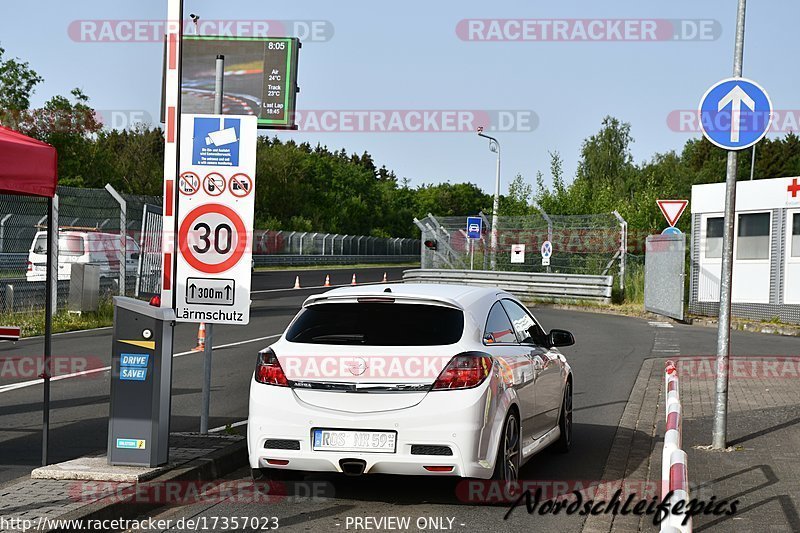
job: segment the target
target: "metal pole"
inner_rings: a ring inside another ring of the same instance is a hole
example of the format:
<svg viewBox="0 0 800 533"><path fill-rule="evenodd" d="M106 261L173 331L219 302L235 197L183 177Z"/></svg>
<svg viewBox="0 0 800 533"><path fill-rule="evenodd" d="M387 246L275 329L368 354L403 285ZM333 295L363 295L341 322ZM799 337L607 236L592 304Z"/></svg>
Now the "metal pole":
<svg viewBox="0 0 800 533"><path fill-rule="evenodd" d="M4 247L5 235L5 224L8 219L14 215L12 214L6 214L0 221L0 252L4 251L5 245Z"/></svg>
<svg viewBox="0 0 800 533"><path fill-rule="evenodd" d="M469 239L470 245L470 270L474 270L474 239Z"/></svg>
<svg viewBox="0 0 800 533"><path fill-rule="evenodd" d="M496 254L498 242L498 232L497 228L499 207L500 181L501 155L499 142L493 137L483 134L481 128L478 133L479 136L489 139L490 143L490 150L497 154L496 165L496 175L491 228L490 249L490 270L496 270Z"/></svg>
<svg viewBox="0 0 800 533"><path fill-rule="evenodd" d="M726 445L729 351L730 347L730 325L733 251L736 186L736 177L738 168L736 151L729 151L727 162L724 225L720 288L720 299L717 346L717 362L716 396L712 443L712 449L724 449ZM745 25L746 0L738 0L738 6L733 75L735 77L742 77L742 71Z"/></svg>
<svg viewBox="0 0 800 533"><path fill-rule="evenodd" d="M213 323L206 323L206 341L204 347L204 364L203 368L204 372L203 379L201 416L200 425L200 434L207 434L209 423L212 364L213 336ZM216 72L215 87L214 114L218 115L222 114L223 83L224 73L224 55L218 55L216 59Z"/></svg>
<svg viewBox="0 0 800 533"><path fill-rule="evenodd" d="M751 164L750 175L751 182L754 178L754 172L756 156L756 144L754 144L752 148Z"/></svg>
<svg viewBox="0 0 800 533"><path fill-rule="evenodd" d="M216 60L215 86L214 99L214 114L222 115L222 103L224 88L224 55L217 55Z"/></svg>
<svg viewBox="0 0 800 533"><path fill-rule="evenodd" d="M43 380L43 419L42 442L42 465L46 467L48 463L50 408L50 370L52 350L52 319L55 308L54 301L57 296L57 292L54 288L58 280L58 197L48 198L47 229L48 251L46 261L46 286L44 350L43 372L41 376Z"/></svg>
<svg viewBox="0 0 800 533"><path fill-rule="evenodd" d="M207 434L209 428L210 394L212 364L212 357L213 323L206 323L206 342L204 348L204 370L202 396L202 405L200 425L200 434Z"/></svg>
<svg viewBox="0 0 800 533"><path fill-rule="evenodd" d="M120 263L119 272L119 294L124 297L126 293L126 266L127 260L126 239L126 228L127 224L126 215L126 200L116 191L112 185L106 183L105 190L118 202L120 209L120 250L119 259Z"/></svg>

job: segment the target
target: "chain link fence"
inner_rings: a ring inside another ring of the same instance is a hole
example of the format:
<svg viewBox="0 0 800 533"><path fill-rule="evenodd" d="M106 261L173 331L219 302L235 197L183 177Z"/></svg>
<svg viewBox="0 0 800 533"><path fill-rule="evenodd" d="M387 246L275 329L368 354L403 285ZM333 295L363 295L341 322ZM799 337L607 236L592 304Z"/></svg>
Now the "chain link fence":
<svg viewBox="0 0 800 533"><path fill-rule="evenodd" d="M497 216L496 270L505 271L564 273L573 274L624 275L627 246L627 222L617 213L582 215L551 215L542 212L529 216ZM422 240L429 244L422 249L422 268L439 268L489 270L491 263L491 221L484 215L481 239L467 239L466 216L437 217L429 213L424 219L415 221L422 234ZM541 247L546 240L552 242L552 254L549 265L542 264ZM516 261L512 262L512 245L524 245L524 253L516 255Z"/></svg>
<svg viewBox="0 0 800 533"><path fill-rule="evenodd" d="M59 239L59 266L58 299L59 306L64 306L68 298L72 262L99 265L101 274L100 285L101 292L119 294L119 274L121 254L120 228L124 218L126 235L125 294L133 294L137 271L138 245L140 241L142 212L145 204L161 205L161 198L152 196L121 195L126 205L123 213L121 205L108 190L59 186L57 192ZM47 200L40 198L6 195L0 195L0 310L7 313L42 309L44 305L45 283Z"/></svg>
<svg viewBox="0 0 800 533"><path fill-rule="evenodd" d="M349 235L315 232L254 230L254 242L253 251L254 255L293 255L336 256L415 256L419 253L420 245L420 239L402 238L389 238Z"/></svg>
<svg viewBox="0 0 800 533"><path fill-rule="evenodd" d="M125 295L158 293L160 289L161 232L160 224L150 225L142 241L142 226L145 207L149 205L151 214L161 209L162 197L121 194L121 204L108 189L94 189L59 186L57 193L59 236L59 256L58 307L63 310L70 295L71 263L95 264L100 266L100 290L103 295L120 294L119 286L121 250L120 227L124 223L126 236ZM9 313L44 309L45 281L47 200L42 198L0 195L0 312ZM253 252L254 266L269 265L289 266L294 265L373 263L378 262L413 262L419 259L420 240L407 238L387 238L314 232L253 230ZM154 282L144 288L137 287L142 242L145 254L158 264L148 264L146 279Z"/></svg>

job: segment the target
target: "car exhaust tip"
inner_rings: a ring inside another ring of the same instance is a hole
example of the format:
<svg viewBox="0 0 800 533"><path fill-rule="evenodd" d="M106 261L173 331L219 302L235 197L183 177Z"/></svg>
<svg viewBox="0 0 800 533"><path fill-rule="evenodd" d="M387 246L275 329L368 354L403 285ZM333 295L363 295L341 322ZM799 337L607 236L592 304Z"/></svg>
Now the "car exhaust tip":
<svg viewBox="0 0 800 533"><path fill-rule="evenodd" d="M363 474L366 468L366 461L359 459L342 459L338 462L343 473L349 476L359 476Z"/></svg>

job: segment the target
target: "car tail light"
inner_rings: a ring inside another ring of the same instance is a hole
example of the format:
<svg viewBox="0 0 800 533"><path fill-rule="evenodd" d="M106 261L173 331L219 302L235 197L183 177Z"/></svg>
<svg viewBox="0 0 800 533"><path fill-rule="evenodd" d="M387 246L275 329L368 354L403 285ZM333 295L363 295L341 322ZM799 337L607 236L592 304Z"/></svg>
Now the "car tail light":
<svg viewBox="0 0 800 533"><path fill-rule="evenodd" d="M257 362L255 372L255 380L260 383L281 386L289 386L289 383L273 350L269 348L258 352Z"/></svg>
<svg viewBox="0 0 800 533"><path fill-rule="evenodd" d="M29 272L33 271L33 264L31 261L27 261L27 271Z"/></svg>
<svg viewBox="0 0 800 533"><path fill-rule="evenodd" d="M490 373L492 365L492 360L488 355L479 353L466 353L454 356L445 368L440 374L434 384L431 390L452 390L473 388L481 384Z"/></svg>

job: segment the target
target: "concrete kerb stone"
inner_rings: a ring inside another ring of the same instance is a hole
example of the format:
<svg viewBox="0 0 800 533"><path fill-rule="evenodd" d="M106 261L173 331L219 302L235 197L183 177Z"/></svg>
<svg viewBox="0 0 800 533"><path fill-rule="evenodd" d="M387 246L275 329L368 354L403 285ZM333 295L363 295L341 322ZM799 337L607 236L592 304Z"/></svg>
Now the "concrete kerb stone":
<svg viewBox="0 0 800 533"><path fill-rule="evenodd" d="M226 436L230 443L217 448L206 454L177 465L166 471L160 471L160 475L146 482L150 483L205 481L221 478L247 464L247 441L241 436L237 439ZM87 504L58 516L58 520L94 520L117 519L133 519L165 505L160 502L135 502L135 493L121 497L114 495ZM212 435L201 437L213 439L220 437ZM66 531L61 529L51 529L48 531Z"/></svg>

